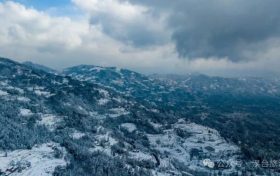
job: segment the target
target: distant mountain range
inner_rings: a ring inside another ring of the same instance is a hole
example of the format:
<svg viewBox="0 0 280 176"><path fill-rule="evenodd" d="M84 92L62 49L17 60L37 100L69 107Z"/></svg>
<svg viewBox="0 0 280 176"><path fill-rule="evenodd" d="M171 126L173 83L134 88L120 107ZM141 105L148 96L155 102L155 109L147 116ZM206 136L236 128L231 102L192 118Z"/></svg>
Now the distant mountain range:
<svg viewBox="0 0 280 176"><path fill-rule="evenodd" d="M48 175L63 176L70 175L119 176L133 175L137 176L206 175L279 175L279 167L253 167L251 161L269 162L280 158L280 79L245 78L229 78L211 77L203 75L154 75L148 76L125 69L84 65L68 68L61 72L33 63L20 63L0 57L0 175Z"/></svg>

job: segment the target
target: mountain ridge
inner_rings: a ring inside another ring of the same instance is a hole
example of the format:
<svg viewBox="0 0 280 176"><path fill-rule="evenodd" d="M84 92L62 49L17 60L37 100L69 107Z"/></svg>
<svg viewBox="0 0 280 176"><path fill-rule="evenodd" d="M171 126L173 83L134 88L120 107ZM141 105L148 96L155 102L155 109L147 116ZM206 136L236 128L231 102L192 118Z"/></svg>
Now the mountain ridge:
<svg viewBox="0 0 280 176"><path fill-rule="evenodd" d="M80 78L70 74L58 75L50 73L8 60L0 60L0 121L2 125L0 133L0 153L7 153L6 160L10 162L0 164L0 173L18 175L22 172L35 172L36 168L29 159L18 160L19 156L24 156L24 152L32 152L39 151L38 155L32 155L33 158L41 158L41 152L47 152L52 170L48 172L55 175L93 175L140 175L201 175L214 174L220 172L225 175L248 173L248 159L262 156L277 157L277 142L279 131L274 127L260 138L259 134L268 126L275 127L279 113L278 105L269 95L264 102L268 105L255 103L257 97L248 98L247 102L237 102L234 97L222 92L217 96L226 100L226 104L221 104L214 95L208 93L190 92L181 87L175 87L150 79L146 76L112 68L108 70L99 71L100 75L95 73L99 70L93 69L87 74L88 69L84 70L80 69L74 71L85 76ZM258 168L250 173L260 172L264 174L272 173L276 174L276 171ZM124 80L123 87L110 82L114 78ZM229 168L218 168L217 162L229 164ZM242 134L246 131L252 137L253 141L248 141L248 136ZM91 75L97 76L91 80L84 80ZM257 108L264 118L254 112ZM262 141L268 141L265 146L261 146ZM202 162L207 158L207 164ZM257 125L257 129L250 128ZM266 149L272 150L270 154ZM242 99L241 95L237 99ZM238 163L241 159L242 163Z"/></svg>

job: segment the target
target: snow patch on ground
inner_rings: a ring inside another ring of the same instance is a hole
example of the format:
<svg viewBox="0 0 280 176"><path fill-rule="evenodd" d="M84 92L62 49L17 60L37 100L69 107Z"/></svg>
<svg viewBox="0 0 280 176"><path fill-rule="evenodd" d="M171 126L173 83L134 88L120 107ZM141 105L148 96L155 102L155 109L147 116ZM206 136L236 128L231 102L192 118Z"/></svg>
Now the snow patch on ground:
<svg viewBox="0 0 280 176"><path fill-rule="evenodd" d="M99 105L103 105L107 104L110 100L110 95L108 91L103 89L98 89L98 91L102 96L103 97L99 99L98 102Z"/></svg>
<svg viewBox="0 0 280 176"><path fill-rule="evenodd" d="M155 158L150 154L149 154L138 151L139 152L131 152L129 153L131 158L135 159L139 161L153 161L155 163L157 162L153 160L155 160Z"/></svg>
<svg viewBox="0 0 280 176"><path fill-rule="evenodd" d="M10 90L14 90L21 94L25 93L24 92L24 90L20 88L11 86L7 86L6 89Z"/></svg>
<svg viewBox="0 0 280 176"><path fill-rule="evenodd" d="M120 103L124 102L126 101L122 98L118 97L117 98L115 97L112 99Z"/></svg>
<svg viewBox="0 0 280 176"><path fill-rule="evenodd" d="M135 124L131 123L124 123L120 126L129 132L131 133L136 130L137 130L137 128Z"/></svg>
<svg viewBox="0 0 280 176"><path fill-rule="evenodd" d="M104 68L96 66L88 70L91 71L99 72L103 70L104 70Z"/></svg>
<svg viewBox="0 0 280 176"><path fill-rule="evenodd" d="M38 90L35 90L34 93L39 96L42 96L49 97L53 95L49 92L47 91Z"/></svg>
<svg viewBox="0 0 280 176"><path fill-rule="evenodd" d="M8 87L8 80L5 80L0 82L0 86L6 87L7 85Z"/></svg>
<svg viewBox="0 0 280 176"><path fill-rule="evenodd" d="M181 120L174 124L171 129L164 130L163 134L147 134L151 146L154 150L158 151L158 157L160 161L159 167L161 171L166 170L166 172L170 172L170 168L174 168L171 172L178 172L174 163L179 163L187 170L198 171L202 171L208 173L212 171L203 165L203 159L210 159L213 161L223 161L231 163L237 163L237 161L240 156L240 149L233 144L226 142L220 135L216 130L212 129L193 123L187 123ZM232 168L226 169L222 171L224 175L225 174L233 173L236 165L233 165Z"/></svg>
<svg viewBox="0 0 280 176"><path fill-rule="evenodd" d="M127 115L130 113L123 108L115 108L108 110L112 113L109 114L110 117L114 118L118 117L122 115Z"/></svg>
<svg viewBox="0 0 280 176"><path fill-rule="evenodd" d="M23 108L21 108L20 111L20 115L26 117L33 115L33 112L32 114L31 110Z"/></svg>
<svg viewBox="0 0 280 176"><path fill-rule="evenodd" d="M71 137L74 139L79 139L85 136L86 134L76 130L71 134Z"/></svg>
<svg viewBox="0 0 280 176"><path fill-rule="evenodd" d="M59 119L57 116L50 114L43 114L40 121L38 121L39 126L40 125L44 125L51 131L53 131L56 127L57 123L61 122L60 121L60 117Z"/></svg>
<svg viewBox="0 0 280 176"><path fill-rule="evenodd" d="M104 153L108 155L109 156L113 155L112 154L111 148L114 144L118 143L118 141L110 135L110 132L106 132L108 133L96 135L95 137L96 141L95 140L95 145L94 147L89 149L90 152L97 152L99 151Z"/></svg>
<svg viewBox="0 0 280 176"><path fill-rule="evenodd" d="M66 151L62 148L57 145L59 144L52 143L48 143L39 146L35 146L30 150L18 150L6 152L0 151L0 169L5 175L16 176L50 176L53 174L54 170L57 166L64 166L67 164L64 158ZM55 152L60 151L62 155L58 157L55 157Z"/></svg>
<svg viewBox="0 0 280 176"><path fill-rule="evenodd" d="M116 80L113 80L112 83L119 86L124 86L124 81L120 79Z"/></svg>
<svg viewBox="0 0 280 176"><path fill-rule="evenodd" d="M102 98L98 100L98 105L104 105L108 103L109 101L110 100L106 98Z"/></svg>
<svg viewBox="0 0 280 176"><path fill-rule="evenodd" d="M156 129L158 129L162 127L162 125L157 123L155 123L151 121L148 122Z"/></svg>
<svg viewBox="0 0 280 176"><path fill-rule="evenodd" d="M23 102L30 102L30 99L26 97L17 97L17 100Z"/></svg>
<svg viewBox="0 0 280 176"><path fill-rule="evenodd" d="M101 119L106 119L106 116L104 115L102 115L95 111L90 111L89 114L90 116L95 118L98 119L103 120Z"/></svg>
<svg viewBox="0 0 280 176"><path fill-rule="evenodd" d="M5 96L10 95L5 91L0 90L0 96Z"/></svg>
<svg viewBox="0 0 280 176"><path fill-rule="evenodd" d="M103 96L108 98L109 96L109 92L108 91L103 89L99 89L99 91L98 89L99 93L103 95Z"/></svg>

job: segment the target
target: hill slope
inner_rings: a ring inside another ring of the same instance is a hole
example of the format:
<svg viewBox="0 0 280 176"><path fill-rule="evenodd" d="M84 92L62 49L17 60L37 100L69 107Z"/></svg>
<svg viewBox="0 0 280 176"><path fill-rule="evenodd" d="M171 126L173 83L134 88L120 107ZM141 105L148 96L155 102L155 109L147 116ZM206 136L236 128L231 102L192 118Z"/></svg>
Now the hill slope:
<svg viewBox="0 0 280 176"><path fill-rule="evenodd" d="M240 146L247 159L271 158L276 159L280 157L279 142L280 129L278 129L280 116L280 81L276 78L272 79L254 78L231 78L211 77L203 75L192 74L184 76L174 75L155 75L147 76L125 69L121 69L83 65L66 69L63 73L81 81L96 83L137 99L141 103L158 110L175 118L182 117L193 122L216 129L220 132L222 136Z"/></svg>
<svg viewBox="0 0 280 176"><path fill-rule="evenodd" d="M50 73L37 69L6 59L0 59L0 151L0 175L53 175L156 175L207 175L216 173L229 174L245 173L248 169L241 145L234 144L228 139L221 136L220 131L204 126L203 123L208 122L211 127L211 122L219 129L216 118L201 121L196 117L202 113L207 113L205 105L206 98L197 94L185 93L183 88L171 88L162 83L139 74L122 72L123 80L135 79L134 83L126 83L125 90L109 85L101 77L98 82L87 80L79 80L73 75L59 75ZM264 174L272 171L260 169L252 169L251 173L259 172ZM114 78L111 74L119 71L113 68L108 68L114 71L106 78ZM144 86L146 94L138 93ZM192 103L194 107L186 106L185 102ZM226 114L227 110L221 109L221 113ZM129 95L125 92L130 90L134 90ZM176 109L174 103L181 106ZM46 162L46 168L41 164ZM209 109L214 110L214 105ZM149 88L144 84L150 84ZM135 85L142 88L137 89Z"/></svg>

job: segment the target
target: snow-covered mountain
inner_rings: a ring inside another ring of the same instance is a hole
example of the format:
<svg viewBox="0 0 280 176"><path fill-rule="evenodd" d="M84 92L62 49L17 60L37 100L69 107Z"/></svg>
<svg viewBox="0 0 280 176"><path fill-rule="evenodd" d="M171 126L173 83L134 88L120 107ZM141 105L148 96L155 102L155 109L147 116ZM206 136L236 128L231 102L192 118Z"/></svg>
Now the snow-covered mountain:
<svg viewBox="0 0 280 176"><path fill-rule="evenodd" d="M31 68L37 70L35 69L40 70L50 73L55 74L59 74L59 72L46 66L38 64L28 61L22 63L25 65L31 67Z"/></svg>
<svg viewBox="0 0 280 176"><path fill-rule="evenodd" d="M155 74L150 77L160 80L166 84L172 86L181 87L190 92L200 92L208 94L221 93L220 92L240 95L241 94L248 94L260 96L261 95L265 95L269 96L280 95L280 79L276 78L262 78L248 77L232 78L212 77L204 75L199 74L179 75L161 75Z"/></svg>
<svg viewBox="0 0 280 176"><path fill-rule="evenodd" d="M143 104L166 113L175 118L182 117L194 122L216 129L227 139L234 142L240 146L248 158L255 158L280 157L278 147L280 145L278 135L280 131L278 127L279 123L280 105L280 83L279 79L275 78L266 79L262 78L229 78L213 77L197 74L192 74L183 76L175 75L156 75L146 76L129 70L92 66L78 66L66 69L63 73L81 81L96 83L134 98Z"/></svg>
<svg viewBox="0 0 280 176"><path fill-rule="evenodd" d="M279 156L279 131L277 127L279 123L279 104L277 94L258 97L252 95L246 99L241 95L235 98L226 94L203 94L186 89L179 83L170 84L166 80L145 76L138 73L123 69L88 66L79 66L66 69L62 74L54 73L36 67L18 63L8 59L0 58L0 175L95 175L133 175L137 176L148 175L229 175L260 174L265 175L270 173L278 175L276 170L258 167L252 168L249 160L264 155L271 158ZM266 129L267 135L257 136ZM221 104L217 98L224 100L225 104ZM264 139L267 143L263 144Z"/></svg>

